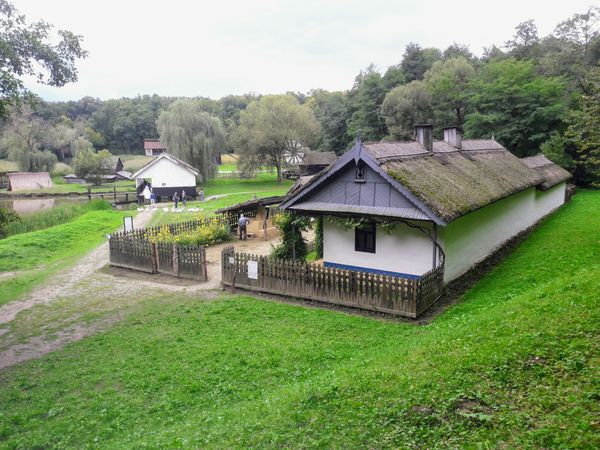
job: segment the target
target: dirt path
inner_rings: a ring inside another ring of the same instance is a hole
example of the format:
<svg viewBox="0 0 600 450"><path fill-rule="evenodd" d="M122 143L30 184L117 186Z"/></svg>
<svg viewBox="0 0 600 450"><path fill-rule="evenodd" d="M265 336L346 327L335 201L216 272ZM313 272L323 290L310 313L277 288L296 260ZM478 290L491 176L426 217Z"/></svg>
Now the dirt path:
<svg viewBox="0 0 600 450"><path fill-rule="evenodd" d="M192 294L202 292L202 301L220 296L221 265L220 260L222 247L234 244L236 250L259 254L269 254L277 239L267 240L257 238L244 241L236 241L207 248L206 255L209 281L202 283L165 276L145 274L125 269L107 268L108 256L108 243L102 244L85 256L70 269L61 273L46 284L34 290L22 300L10 303L0 308L0 370L30 359L34 359L85 337L106 329L123 318L123 310L152 298L168 298L168 293ZM136 216L135 227L142 227L149 222L152 216L152 210L145 210ZM95 318L91 320L85 319L91 315Z"/></svg>
<svg viewBox="0 0 600 450"><path fill-rule="evenodd" d="M40 304L50 303L56 298L64 292L73 288L73 286L82 280L87 278L104 265L105 265L108 259L108 242L105 242L93 250L68 271L61 272L48 283L32 291L24 300L7 304L0 308L0 325L13 321L17 314L34 306ZM152 216L152 212L148 210L140 213L136 216L134 223L137 228L143 227L148 223Z"/></svg>

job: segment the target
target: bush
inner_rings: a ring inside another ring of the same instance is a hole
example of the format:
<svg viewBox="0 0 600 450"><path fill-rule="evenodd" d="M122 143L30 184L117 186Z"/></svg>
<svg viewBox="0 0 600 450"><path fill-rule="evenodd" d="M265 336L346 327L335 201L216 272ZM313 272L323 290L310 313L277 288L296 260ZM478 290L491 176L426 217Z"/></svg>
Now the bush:
<svg viewBox="0 0 600 450"><path fill-rule="evenodd" d="M197 245L206 246L218 244L229 241L232 237L228 226L216 220L214 220L207 224L199 226L194 230L188 231L174 235L172 234L168 225L149 230L147 236L149 240L156 243L163 242L184 245Z"/></svg>
<svg viewBox="0 0 600 450"><path fill-rule="evenodd" d="M0 208L0 238L6 237L9 233L9 229L12 224L19 224L20 220L19 216L13 211L7 208Z"/></svg>
<svg viewBox="0 0 600 450"><path fill-rule="evenodd" d="M60 177L73 173L73 168L67 164L60 162L54 166L54 167L52 171L52 176L58 176Z"/></svg>
<svg viewBox="0 0 600 450"><path fill-rule="evenodd" d="M302 235L302 231L306 231L310 226L310 219L307 217L298 217L293 214L287 213L276 215L273 221L281 233L281 241L273 250L271 257L278 259L288 259L305 260L307 253L307 248L306 243Z"/></svg>

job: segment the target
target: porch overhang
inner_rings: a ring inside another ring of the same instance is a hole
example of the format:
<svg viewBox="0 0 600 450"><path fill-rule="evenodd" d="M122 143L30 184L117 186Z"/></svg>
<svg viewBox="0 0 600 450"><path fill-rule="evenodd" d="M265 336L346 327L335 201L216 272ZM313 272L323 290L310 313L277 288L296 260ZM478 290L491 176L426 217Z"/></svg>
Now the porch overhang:
<svg viewBox="0 0 600 450"><path fill-rule="evenodd" d="M370 216L383 218L415 220L432 222L431 218L418 209L414 208L380 207L372 206L341 204L336 204L321 202L300 202L286 209L304 215L319 216L324 215L341 216L345 217L350 216Z"/></svg>

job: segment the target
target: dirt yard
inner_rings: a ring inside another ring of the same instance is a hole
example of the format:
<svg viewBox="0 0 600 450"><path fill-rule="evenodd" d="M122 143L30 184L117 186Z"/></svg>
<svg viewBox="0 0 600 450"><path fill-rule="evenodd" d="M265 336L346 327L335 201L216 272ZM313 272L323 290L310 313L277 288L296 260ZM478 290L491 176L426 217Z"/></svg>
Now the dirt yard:
<svg viewBox="0 0 600 450"><path fill-rule="evenodd" d="M85 256L69 270L62 272L45 284L35 289L22 299L0 307L0 370L26 360L34 359L94 333L101 332L122 319L138 304L167 296L171 292L186 293L195 300L209 301L221 295L220 285L221 275L220 254L223 247L234 244L236 250L257 254L269 254L277 239L252 238L245 241L236 240L225 244L208 247L206 252L209 281L202 283L165 276L148 274L108 266L108 242L104 243ZM153 211L145 210L136 217L135 227L142 227L149 223Z"/></svg>

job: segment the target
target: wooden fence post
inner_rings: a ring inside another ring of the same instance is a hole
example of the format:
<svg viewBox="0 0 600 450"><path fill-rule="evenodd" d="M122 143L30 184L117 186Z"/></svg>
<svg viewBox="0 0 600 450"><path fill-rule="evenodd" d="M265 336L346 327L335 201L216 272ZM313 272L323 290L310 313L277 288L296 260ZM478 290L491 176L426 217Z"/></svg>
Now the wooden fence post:
<svg viewBox="0 0 600 450"><path fill-rule="evenodd" d="M179 277L179 250L177 244L173 244L172 265L173 269L173 273L178 277Z"/></svg>
<svg viewBox="0 0 600 450"><path fill-rule="evenodd" d="M152 273L157 273L158 271L158 253L155 242L151 243L152 263Z"/></svg>

